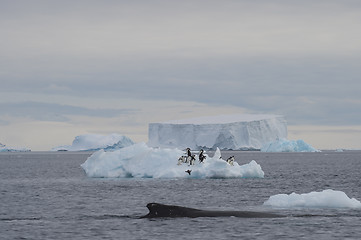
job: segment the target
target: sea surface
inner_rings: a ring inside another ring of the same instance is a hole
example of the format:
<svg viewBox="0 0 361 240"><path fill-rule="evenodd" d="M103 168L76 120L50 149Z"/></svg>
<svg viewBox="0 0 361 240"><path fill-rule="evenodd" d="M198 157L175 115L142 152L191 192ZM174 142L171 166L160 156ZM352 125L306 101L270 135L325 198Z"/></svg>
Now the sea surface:
<svg viewBox="0 0 361 240"><path fill-rule="evenodd" d="M331 189L345 192L350 197L361 201L361 151L323 151L319 153L265 153L261 152L221 151L224 158L233 154L240 165L254 160L260 164L266 176L262 179L122 179L88 178L80 166L92 153L47 152L0 153L0 239L88 239L232 239L361 239L361 209L274 209L262 205L270 196L283 193L306 193ZM139 217L148 213L146 203L155 202L211 210L237 210L264 211L282 214L288 216L284 218L247 218L225 217L140 219Z"/></svg>

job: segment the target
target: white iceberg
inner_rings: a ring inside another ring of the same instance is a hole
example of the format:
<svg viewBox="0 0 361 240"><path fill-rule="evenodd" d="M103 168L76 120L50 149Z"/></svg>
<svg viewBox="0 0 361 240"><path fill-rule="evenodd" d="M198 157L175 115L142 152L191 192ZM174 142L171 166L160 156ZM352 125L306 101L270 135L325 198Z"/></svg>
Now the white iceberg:
<svg viewBox="0 0 361 240"><path fill-rule="evenodd" d="M109 135L89 134L82 135L76 136L72 143L72 145L68 145L60 146L53 148L52 151L96 151L102 149L107 150L105 151L113 150L129 146L135 143L129 138L125 136L113 133Z"/></svg>
<svg viewBox="0 0 361 240"><path fill-rule="evenodd" d="M111 152L106 152L102 150L96 152L87 159L81 166L89 177L114 178L126 178L130 177L139 178L264 178L264 173L259 165L253 159L249 164L243 165L239 165L236 161L232 166L220 158L222 154L218 148L213 157L209 157L206 153L206 159L203 163L199 163L197 158L196 164L190 166L186 163L178 165L178 158L185 154L183 150L164 148L153 148L148 146L143 142ZM191 175L186 172L187 170L191 170Z"/></svg>
<svg viewBox="0 0 361 240"><path fill-rule="evenodd" d="M5 145L0 143L0 152L29 152L32 151L28 148L22 147L8 147Z"/></svg>
<svg viewBox="0 0 361 240"><path fill-rule="evenodd" d="M209 117L204 117L171 121L160 123L149 123L149 146L154 147L184 148L189 147L192 149L211 149L215 150L217 148L231 150L259 149L265 144L274 140L287 137L287 124L284 116L274 115L234 114L236 115L224 115Z"/></svg>
<svg viewBox="0 0 361 240"><path fill-rule="evenodd" d="M261 149L262 152L318 152L320 151L316 149L302 140L289 140L284 138L280 138L275 141L265 144Z"/></svg>
<svg viewBox="0 0 361 240"><path fill-rule="evenodd" d="M266 201L264 203L265 206L269 206L279 208L361 208L361 202L354 198L349 198L344 192L340 191L336 191L331 189L328 189L321 192L313 192L302 194L290 193L292 194L280 194L272 196Z"/></svg>

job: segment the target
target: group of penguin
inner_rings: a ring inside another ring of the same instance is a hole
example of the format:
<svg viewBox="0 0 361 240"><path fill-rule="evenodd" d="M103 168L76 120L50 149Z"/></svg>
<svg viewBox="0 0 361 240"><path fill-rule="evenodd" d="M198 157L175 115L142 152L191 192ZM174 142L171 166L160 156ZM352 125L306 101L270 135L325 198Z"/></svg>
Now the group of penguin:
<svg viewBox="0 0 361 240"><path fill-rule="evenodd" d="M183 163L189 163L189 165L194 165L196 160L195 154L192 154L190 148L187 148L186 151L186 156L183 156L179 157L178 161L178 165L181 165ZM199 162L202 163L203 163L206 158L206 156L202 153L204 153L203 149L201 149L198 155Z"/></svg>
<svg viewBox="0 0 361 240"><path fill-rule="evenodd" d="M183 156L179 157L177 166L178 165L180 165L183 163L189 163L188 167L189 166L194 165L196 160L195 154L192 154L191 150L190 148L186 148L186 156ZM203 163L205 161L206 157L204 154L204 151L205 150L201 149L198 155L199 163ZM232 166L233 166L235 160L233 155L226 160L225 161ZM185 172L189 174L190 176L192 170L186 170ZM222 159L221 156L220 159Z"/></svg>

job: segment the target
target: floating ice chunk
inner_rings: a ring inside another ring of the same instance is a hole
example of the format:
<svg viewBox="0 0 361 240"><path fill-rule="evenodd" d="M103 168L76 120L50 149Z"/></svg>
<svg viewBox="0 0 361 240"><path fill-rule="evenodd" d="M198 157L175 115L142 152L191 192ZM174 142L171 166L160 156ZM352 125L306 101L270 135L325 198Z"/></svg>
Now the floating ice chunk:
<svg viewBox="0 0 361 240"><path fill-rule="evenodd" d="M276 140L276 141L265 144L261 149L262 152L318 152L320 151L316 149L302 140L290 140L283 138L279 139Z"/></svg>
<svg viewBox="0 0 361 240"><path fill-rule="evenodd" d="M236 161L233 166L221 159L221 153L218 148L213 157L209 157L206 153L206 159L203 164L196 161L195 165L190 166L186 163L177 166L178 158L184 154L184 151L178 149L160 148L152 148L143 143L140 143L111 152L99 151L90 156L81 166L89 177L120 178L134 177L137 178L263 178L264 174L260 165L253 161L248 164L240 166ZM186 173L187 170L191 170L191 174Z"/></svg>
<svg viewBox="0 0 361 240"><path fill-rule="evenodd" d="M32 151L28 148L22 147L8 147L5 145L0 143L0 152L27 152Z"/></svg>
<svg viewBox="0 0 361 240"><path fill-rule="evenodd" d="M272 196L266 201L264 203L265 206L268 206L280 208L361 208L361 202L354 198L350 199L344 192L328 189L321 192L313 192L302 194L290 193L292 194L280 194Z"/></svg>
<svg viewBox="0 0 361 240"><path fill-rule="evenodd" d="M88 134L77 136L73 141L72 145L59 146L52 149L54 151L61 151L59 150L68 151L96 151L101 149L108 150L113 150L129 146L135 144L132 140L125 136L113 133L109 135Z"/></svg>

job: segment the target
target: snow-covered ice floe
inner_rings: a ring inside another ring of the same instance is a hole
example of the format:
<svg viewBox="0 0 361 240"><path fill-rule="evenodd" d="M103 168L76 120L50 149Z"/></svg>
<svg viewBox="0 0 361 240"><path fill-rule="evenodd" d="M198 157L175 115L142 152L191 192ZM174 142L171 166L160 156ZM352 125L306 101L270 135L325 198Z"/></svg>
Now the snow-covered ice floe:
<svg viewBox="0 0 361 240"><path fill-rule="evenodd" d="M102 150L96 152L87 159L81 166L89 177L112 178L127 178L131 177L138 178L264 178L264 173L259 165L253 160L249 163L244 165L240 165L236 162L233 163L233 166L221 159L221 153L218 148L212 158L205 153L206 158L204 162L200 163L197 158L195 165L189 166L186 162L178 166L178 157L185 155L184 151L178 149L162 148L153 148L144 143L138 143L131 146L127 147L111 152L106 152ZM190 175L185 171L191 170Z"/></svg>
<svg viewBox="0 0 361 240"><path fill-rule="evenodd" d="M265 144L261 149L262 152L321 152L302 140L289 140L284 138L280 138L275 141Z"/></svg>
<svg viewBox="0 0 361 240"><path fill-rule="evenodd" d="M344 192L328 189L321 192L313 192L301 194L292 193L290 194L279 194L272 196L266 201L264 203L265 206L269 206L277 208L361 208L361 202L354 198L349 198Z"/></svg>
<svg viewBox="0 0 361 240"><path fill-rule="evenodd" d="M102 149L109 151L129 146L135 143L129 138L125 136L113 133L109 135L89 134L82 135L76 136L72 143L72 145L68 145L60 146L53 148L52 151L96 151Z"/></svg>
<svg viewBox="0 0 361 240"><path fill-rule="evenodd" d="M0 143L0 152L30 152L31 150L27 148L21 147L8 147L5 145Z"/></svg>
<svg viewBox="0 0 361 240"><path fill-rule="evenodd" d="M159 123L149 123L149 146L154 147L184 148L189 147L192 149L211 149L215 150L217 147L223 150L259 150L265 144L274 140L287 137L287 123L284 117L278 115L244 114L236 114L232 115L224 115L177 120L170 121Z"/></svg>

